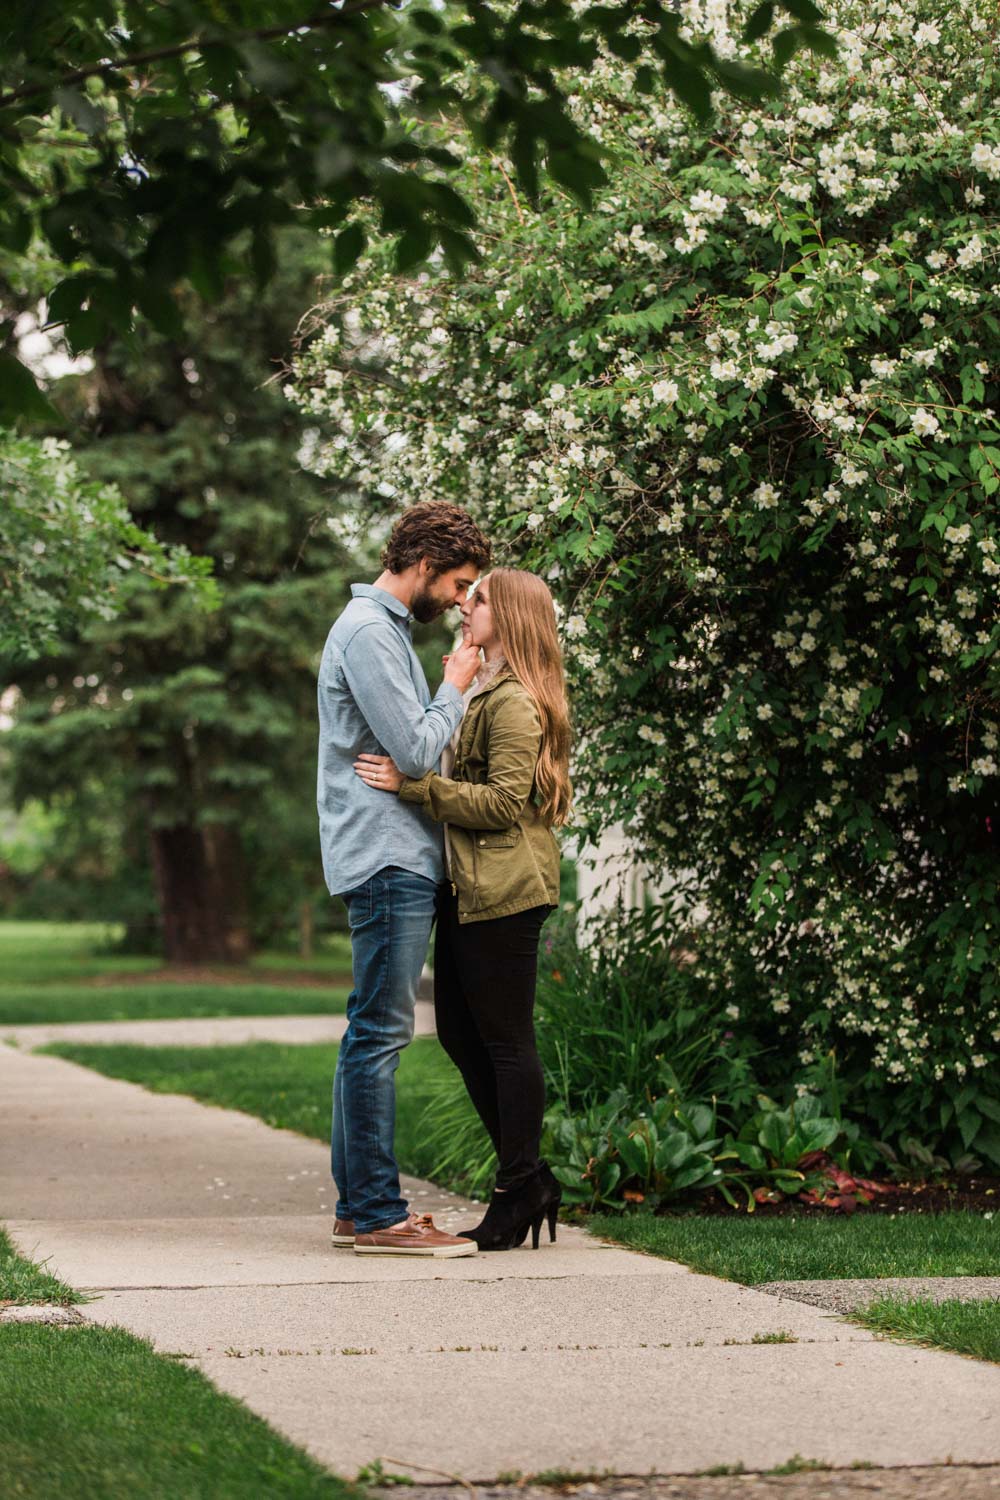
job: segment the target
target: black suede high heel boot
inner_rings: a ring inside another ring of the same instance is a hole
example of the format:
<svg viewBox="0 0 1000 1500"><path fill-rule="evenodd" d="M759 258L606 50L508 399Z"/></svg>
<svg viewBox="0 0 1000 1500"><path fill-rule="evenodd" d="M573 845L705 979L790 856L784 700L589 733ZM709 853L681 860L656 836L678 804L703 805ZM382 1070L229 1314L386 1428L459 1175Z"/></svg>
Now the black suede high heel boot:
<svg viewBox="0 0 1000 1500"><path fill-rule="evenodd" d="M533 1232L533 1248L537 1248L541 1226L548 1214L551 1240L555 1237L554 1222L559 1200L552 1208L553 1195L548 1182L540 1171L517 1187L494 1192L485 1216L479 1225L467 1231L458 1231L459 1237L473 1239L480 1250L510 1250L523 1243L530 1227ZM546 1167L545 1171L558 1192L558 1186Z"/></svg>
<svg viewBox="0 0 1000 1500"><path fill-rule="evenodd" d="M533 1218L526 1219L519 1227L515 1247L521 1245L526 1239L528 1228L532 1229L532 1248L538 1248L539 1237L543 1221L547 1219L548 1223L550 1243L555 1242L557 1217L562 1197L562 1189L546 1161L542 1160L534 1181L540 1184L544 1201L540 1209Z"/></svg>

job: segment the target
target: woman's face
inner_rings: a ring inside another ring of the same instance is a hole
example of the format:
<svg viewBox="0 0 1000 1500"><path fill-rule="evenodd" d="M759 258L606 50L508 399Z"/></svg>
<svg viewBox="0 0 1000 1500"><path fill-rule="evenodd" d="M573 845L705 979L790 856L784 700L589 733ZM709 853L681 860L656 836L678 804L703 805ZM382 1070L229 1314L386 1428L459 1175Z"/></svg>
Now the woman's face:
<svg viewBox="0 0 1000 1500"><path fill-rule="evenodd" d="M490 579L488 575L482 578L461 607L463 643L472 644L487 651L498 644L495 632L489 599Z"/></svg>

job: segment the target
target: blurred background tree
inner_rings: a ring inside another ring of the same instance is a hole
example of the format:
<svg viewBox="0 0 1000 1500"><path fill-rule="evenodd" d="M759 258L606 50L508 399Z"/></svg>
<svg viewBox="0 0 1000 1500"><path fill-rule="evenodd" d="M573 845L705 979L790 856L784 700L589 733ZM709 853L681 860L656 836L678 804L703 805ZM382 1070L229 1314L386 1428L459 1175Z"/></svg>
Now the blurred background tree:
<svg viewBox="0 0 1000 1500"><path fill-rule="evenodd" d="M35 798L61 811L63 819L103 801L107 826L120 829L119 859L102 873L110 882L155 892L156 920L151 924L147 897L129 912L133 940L151 943L160 934L167 959L189 963L243 959L256 935L269 936L322 896L314 819L315 655L345 596L349 556L327 520L336 492L296 465L305 423L276 383L277 365L323 266L322 248L311 235L291 231L282 237L278 267L264 294L237 276L228 280L216 305L193 310L183 339L165 338L146 324L95 349L93 369L57 381L56 397L76 438L76 462L89 479L127 494L131 515L164 539L214 561L222 607L207 614L189 590L159 591L137 580L120 616L86 625L45 659L19 666L14 677L21 696L14 729L6 736L9 780L16 799Z"/></svg>

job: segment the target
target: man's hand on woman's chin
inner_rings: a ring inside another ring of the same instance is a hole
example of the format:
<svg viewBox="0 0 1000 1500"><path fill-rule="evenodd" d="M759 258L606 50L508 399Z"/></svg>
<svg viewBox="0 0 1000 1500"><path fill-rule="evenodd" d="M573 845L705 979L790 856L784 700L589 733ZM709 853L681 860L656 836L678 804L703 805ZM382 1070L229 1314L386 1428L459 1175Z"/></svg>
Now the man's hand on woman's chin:
<svg viewBox="0 0 1000 1500"><path fill-rule="evenodd" d="M444 681L456 687L459 692L464 694L471 685L480 665L479 648L464 638L462 644L455 648L444 660Z"/></svg>

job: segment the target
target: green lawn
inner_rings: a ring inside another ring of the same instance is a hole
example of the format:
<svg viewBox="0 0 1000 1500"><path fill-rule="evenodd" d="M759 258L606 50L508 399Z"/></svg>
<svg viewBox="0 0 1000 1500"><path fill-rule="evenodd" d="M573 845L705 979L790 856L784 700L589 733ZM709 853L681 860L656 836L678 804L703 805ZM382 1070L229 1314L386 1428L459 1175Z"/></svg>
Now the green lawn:
<svg viewBox="0 0 1000 1500"><path fill-rule="evenodd" d="M152 957L114 954L110 946L121 936L121 929L108 924L24 922L0 920L0 991L12 986L74 982L107 974L141 973L160 967L160 960Z"/></svg>
<svg viewBox="0 0 1000 1500"><path fill-rule="evenodd" d="M0 1026L43 1023L239 1016L324 1015L344 1013L350 989L344 984L324 987L264 984L168 984L117 985L101 988L78 986L0 987Z"/></svg>
<svg viewBox="0 0 1000 1500"><path fill-rule="evenodd" d="M114 954L110 947L121 932L104 924L0 922L0 1025L131 1019L343 1013L349 992L351 963L349 938L331 934L309 961L288 953L267 952L256 955L236 983L223 971L219 983L162 981L145 978L163 968L161 959ZM329 985L295 983L297 974L329 976ZM258 976L265 971L283 976L283 983L263 983Z"/></svg>
<svg viewBox="0 0 1000 1500"><path fill-rule="evenodd" d="M332 1079L337 1057L336 1044L286 1045L262 1043L215 1047L110 1046L60 1043L42 1050L159 1092L187 1094L201 1101L250 1113L274 1127L290 1129L323 1140L329 1139ZM420 1038L403 1051L397 1081L397 1156L404 1170L418 1176L430 1176L436 1168L438 1148L421 1121L426 1106L445 1082L454 1077L454 1069L435 1038Z"/></svg>
<svg viewBox="0 0 1000 1500"><path fill-rule="evenodd" d="M919 1344L936 1347L1000 1363L1000 1300L961 1301L953 1298L938 1304L926 1299L903 1299L890 1297L870 1305L856 1314L854 1320L873 1330Z"/></svg>
<svg viewBox="0 0 1000 1500"><path fill-rule="evenodd" d="M65 1305L84 1300L79 1294L51 1275L41 1266L20 1255L14 1248L6 1232L0 1229L0 1302L7 1301L19 1303L56 1303Z"/></svg>
<svg viewBox="0 0 1000 1500"><path fill-rule="evenodd" d="M238 1401L218 1391L198 1371L154 1353L149 1344L115 1327L0 1326L0 1433L0 1494L13 1500L44 1500L71 1495L81 1500L108 1500L112 1497L155 1496L179 1500L242 1500L253 1494L300 1500L342 1500L358 1491L321 1468Z"/></svg>
<svg viewBox="0 0 1000 1500"><path fill-rule="evenodd" d="M907 1214L817 1218L795 1217L656 1217L647 1214L594 1216L587 1225L592 1232L634 1248L685 1263L694 1269L751 1285L774 1281L930 1276L995 1276L1000 1259L1000 1219L967 1212L952 1212L933 1215Z"/></svg>

